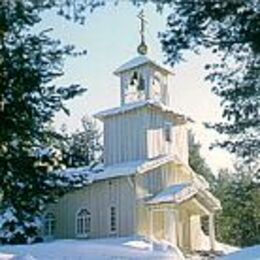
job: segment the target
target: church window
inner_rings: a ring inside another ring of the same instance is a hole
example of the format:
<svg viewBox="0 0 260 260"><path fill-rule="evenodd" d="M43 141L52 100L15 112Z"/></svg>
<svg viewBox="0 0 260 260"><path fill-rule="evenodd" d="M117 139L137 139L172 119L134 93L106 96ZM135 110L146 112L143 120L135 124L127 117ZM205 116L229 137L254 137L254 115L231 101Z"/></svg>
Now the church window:
<svg viewBox="0 0 260 260"><path fill-rule="evenodd" d="M90 212L86 209L81 209L81 210L77 212L76 217L76 233L77 237L88 237L91 229L91 216Z"/></svg>
<svg viewBox="0 0 260 260"><path fill-rule="evenodd" d="M164 135L165 141L170 142L172 141L172 124L170 122L166 122L164 126Z"/></svg>
<svg viewBox="0 0 260 260"><path fill-rule="evenodd" d="M111 206L110 209L110 231L111 233L115 233L117 230L117 219L116 212L116 208L115 206Z"/></svg>
<svg viewBox="0 0 260 260"><path fill-rule="evenodd" d="M47 236L52 236L54 235L55 225L55 217L53 213L48 213L45 215L44 222L44 235Z"/></svg>

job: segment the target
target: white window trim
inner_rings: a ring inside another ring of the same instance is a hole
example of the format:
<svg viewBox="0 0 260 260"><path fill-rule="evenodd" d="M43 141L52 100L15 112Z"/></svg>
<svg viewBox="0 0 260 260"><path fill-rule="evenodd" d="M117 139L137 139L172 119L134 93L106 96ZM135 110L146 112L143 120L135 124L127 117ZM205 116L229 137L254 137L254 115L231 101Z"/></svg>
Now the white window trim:
<svg viewBox="0 0 260 260"><path fill-rule="evenodd" d="M77 238L88 238L90 237L91 229L91 212L86 208L88 207L80 207L82 208L78 209L75 215L75 234ZM79 234L78 231L78 224L77 226L78 220L78 214L83 210L87 210L90 214L90 232L89 232L85 234Z"/></svg>

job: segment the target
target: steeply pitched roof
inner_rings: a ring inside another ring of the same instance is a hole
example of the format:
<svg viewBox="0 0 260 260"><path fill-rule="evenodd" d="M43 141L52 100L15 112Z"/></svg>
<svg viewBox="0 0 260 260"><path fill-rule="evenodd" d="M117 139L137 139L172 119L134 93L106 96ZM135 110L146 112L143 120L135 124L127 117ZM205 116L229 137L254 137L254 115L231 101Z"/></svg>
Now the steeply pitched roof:
<svg viewBox="0 0 260 260"><path fill-rule="evenodd" d="M144 55L141 55L134 58L120 66L119 68L115 70L114 74L117 75L125 71L133 69L146 64L150 64L165 72L169 74L173 74L172 70L166 66L157 62L156 62Z"/></svg>
<svg viewBox="0 0 260 260"><path fill-rule="evenodd" d="M117 107L110 109L105 110L94 114L94 118L95 117L102 120L103 119L107 117L116 115L121 114L123 114L136 109L147 106L153 107L159 109L164 112L167 112L171 114L177 119L183 122L183 123L189 121L193 122L193 120L192 119L181 114L176 113L173 109L165 105L160 102L153 100L146 100L142 101L139 101L123 105L124 106Z"/></svg>

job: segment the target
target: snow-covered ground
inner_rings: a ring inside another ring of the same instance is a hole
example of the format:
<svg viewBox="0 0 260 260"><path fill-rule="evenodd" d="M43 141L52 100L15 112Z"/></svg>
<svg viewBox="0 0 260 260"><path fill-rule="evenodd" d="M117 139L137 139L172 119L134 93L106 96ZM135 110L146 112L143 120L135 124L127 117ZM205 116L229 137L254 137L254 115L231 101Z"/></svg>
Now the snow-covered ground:
<svg viewBox="0 0 260 260"><path fill-rule="evenodd" d="M0 246L0 259L3 260L74 260L83 260L87 259L96 260L111 259L115 260L152 259L167 259L182 260L183 258L177 250L171 249L165 244L156 244L152 249L150 243L140 239L127 237L128 238L119 238L83 240L57 240L50 242L41 243L30 245Z"/></svg>
<svg viewBox="0 0 260 260"><path fill-rule="evenodd" d="M151 244L139 238L127 237L123 238L94 239L90 240L57 240L49 242L27 245L18 245L12 246L10 245L0 246L0 260L83 260L87 259L94 260L104 260L111 259L115 260L154 259L165 259L184 260L184 258L179 250L171 248L165 243L156 243L151 248ZM228 255L219 258L219 260L260 260L260 245L241 249L218 243L216 246ZM189 259L201 259L203 258L193 256Z"/></svg>
<svg viewBox="0 0 260 260"><path fill-rule="evenodd" d="M222 260L260 260L260 245L256 245L258 246L247 247L227 255L219 259Z"/></svg>

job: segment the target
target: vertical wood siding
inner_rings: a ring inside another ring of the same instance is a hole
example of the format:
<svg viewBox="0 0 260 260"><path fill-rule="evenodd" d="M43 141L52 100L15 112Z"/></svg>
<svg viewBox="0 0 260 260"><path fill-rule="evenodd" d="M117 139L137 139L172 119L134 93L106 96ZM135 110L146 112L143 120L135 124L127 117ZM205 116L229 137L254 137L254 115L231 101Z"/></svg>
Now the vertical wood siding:
<svg viewBox="0 0 260 260"><path fill-rule="evenodd" d="M127 180L127 178L118 178L109 180L115 186L111 191L110 185L108 180L94 183L80 190L67 194L60 199L57 204L48 206L47 212L53 212L56 219L55 238L76 238L76 229L75 224L77 211L82 208L87 208L91 215L91 227L90 238L107 237L111 235L110 228L110 207L115 205L117 214L118 228L117 232L113 235L123 236L127 235L131 235L134 233L135 205L135 194L133 189Z"/></svg>
<svg viewBox="0 0 260 260"><path fill-rule="evenodd" d="M135 160L140 160L146 158L146 129L145 120L146 116L145 109L141 109L125 114L116 116L112 116L106 119L104 123L105 134L104 139L104 143L105 165L109 165L119 163Z"/></svg>
<svg viewBox="0 0 260 260"><path fill-rule="evenodd" d="M137 206L137 233L140 235L149 235L148 230L149 232L149 212L148 208L144 206L144 200L154 195L168 186L173 185L178 183L189 182L191 181L191 176L187 172L183 171L181 167L173 163L169 163L165 165L158 168L139 175L136 175L135 179L136 183L136 199L138 203Z"/></svg>
<svg viewBox="0 0 260 260"><path fill-rule="evenodd" d="M137 109L128 113L109 117L104 120L104 155L105 165L113 165L113 164L136 160L141 160L154 158L162 155L177 154L186 164L188 161L188 148L187 131L185 125L177 125L175 121L164 112L149 108L145 108ZM169 122L172 124L172 141L168 143L165 139L164 132L165 123Z"/></svg>

